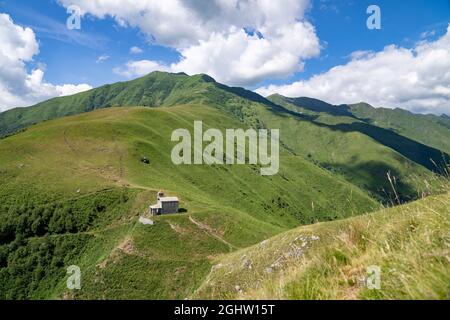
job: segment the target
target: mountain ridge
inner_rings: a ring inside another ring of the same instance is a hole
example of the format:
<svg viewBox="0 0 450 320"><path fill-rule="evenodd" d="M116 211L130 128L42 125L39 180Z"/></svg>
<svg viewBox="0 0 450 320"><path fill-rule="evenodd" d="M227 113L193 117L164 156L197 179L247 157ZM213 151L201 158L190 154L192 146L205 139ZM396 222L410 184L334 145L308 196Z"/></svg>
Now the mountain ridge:
<svg viewBox="0 0 450 320"><path fill-rule="evenodd" d="M389 130L426 145L442 151L448 155L450 152L450 125L450 118L428 114L428 115L415 114L409 111L398 108L394 109L382 108L376 108L366 103L335 105L330 104L320 100L306 97L294 98L290 98L277 94L266 97L270 100L291 110L312 116L316 116L322 114L329 114L334 116L349 117L367 124Z"/></svg>
<svg viewBox="0 0 450 320"><path fill-rule="evenodd" d="M305 105L312 106L313 104L329 111L333 110L340 115L350 115L347 109L358 105L384 112L393 109L381 108L375 108L364 102L346 105L332 105L318 99L308 97L288 98L278 94L264 97L255 92L239 87L232 87L219 83L213 78L206 74L199 74L190 76L183 72L174 73L155 71L142 77L132 80L103 85L77 94L50 99L31 106L13 108L0 113L0 136L12 133L33 124L60 117L112 106L146 106L150 107L169 106L187 102L194 103L202 100L203 96L201 90L207 89L202 84L213 84L219 89L252 101L270 105L277 101L276 97L287 99L301 100ZM415 116L422 116L434 119L439 117L445 121L450 118L447 114L439 116L415 114L403 109L397 108L396 110ZM186 94L185 90L178 92L171 92L181 89L175 80L179 80L190 89L198 89L192 94ZM184 100L178 98L181 93L185 95ZM151 91L159 93L155 96L151 96ZM447 124L450 129L450 119ZM165 86L160 86L163 81ZM67 105L62 107L58 104ZM63 110L68 108L74 110ZM125 95L130 92L130 96Z"/></svg>
<svg viewBox="0 0 450 320"><path fill-rule="evenodd" d="M263 103L271 106L271 102L256 93L237 87L231 87L218 83L211 77L205 74L201 74L190 76L184 73L171 73L156 71L143 77L128 81L109 84L70 96L56 97L29 107L11 109L0 113L0 136L12 133L16 131L39 122L90 111L97 109L112 107L126 107L137 106L152 107L171 106L190 103L222 104L229 100L240 98Z"/></svg>
<svg viewBox="0 0 450 320"><path fill-rule="evenodd" d="M301 157L293 155L280 146L280 170L278 176L260 176L259 167L254 165L224 165L178 166L172 163L170 155L173 144L169 137L176 128L186 128L192 133L194 120L202 119L205 127L226 128L250 128L232 115L212 106L186 105L167 108L122 107L102 109L40 123L23 132L0 141L0 298L59 298L66 292L63 266L78 265L83 271L83 288L72 298L125 298L184 299L210 269L210 256L228 252L234 248L245 247L300 224L306 224L360 214L378 208L379 204L364 191ZM161 189L180 199L180 207L185 210L180 214L151 217L156 223L152 226L140 225L138 220L156 200L156 192ZM149 163L141 162L145 156ZM14 286L19 281L25 285Z"/></svg>
<svg viewBox="0 0 450 320"><path fill-rule="evenodd" d="M439 173L445 169L446 162L449 158L446 153L428 145L428 141L416 142L414 135L410 138L388 128L379 127L357 114L353 114L349 106L336 107L318 99L308 98L298 98L292 99L277 95L267 99L254 92L238 87L231 87L218 83L210 76L203 74L189 76L184 73L154 72L146 76L134 80L108 85L72 96L56 98L29 108L17 109L0 115L0 133L9 129L2 124L11 122L13 127L20 128L28 123L40 122L35 119L48 120L106 108L144 105L148 107L173 107L177 105L197 105L211 106L227 113L250 127L258 129L264 128L281 129L281 144L291 152L300 155L309 161L345 178L384 202L392 200L392 189L386 177L386 172L397 178L401 201L408 201L416 198L414 183L407 176L422 176L430 173L420 167ZM292 122L288 127L282 119L288 119ZM336 143L341 145L340 149L332 148ZM14 115L16 111L24 114Z"/></svg>

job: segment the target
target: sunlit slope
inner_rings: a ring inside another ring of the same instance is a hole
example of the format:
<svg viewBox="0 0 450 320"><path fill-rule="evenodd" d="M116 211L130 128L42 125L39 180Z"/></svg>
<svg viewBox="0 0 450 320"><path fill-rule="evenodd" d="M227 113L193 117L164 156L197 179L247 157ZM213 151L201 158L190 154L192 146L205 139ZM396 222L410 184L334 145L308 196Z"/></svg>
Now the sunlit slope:
<svg viewBox="0 0 450 320"><path fill-rule="evenodd" d="M450 274L448 250L450 223L450 194L448 185L442 188L448 192L438 196L434 196L405 205L358 217L297 228L276 236L252 247L216 258L210 274L192 297L206 299L379 299L447 299L450 291ZM370 265L380 267L381 290L367 288L367 269Z"/></svg>
<svg viewBox="0 0 450 320"><path fill-rule="evenodd" d="M109 84L84 92L69 96L60 97L41 102L36 105L24 108L16 108L0 113L0 136L12 133L18 130L43 121L74 115L99 109L114 107L133 107L137 106L146 107L172 106L186 104L201 104L225 109L230 113L242 118L242 108L249 105L253 101L263 101L269 103L264 98L250 91L239 88L231 88L216 82L213 78L203 74L189 76L183 73L154 72L134 80Z"/></svg>
<svg viewBox="0 0 450 320"><path fill-rule="evenodd" d="M406 120L401 122L399 116L390 116L387 123L384 109L367 109L360 106L333 106L319 100L305 98L291 99L276 95L269 97L270 101L253 92L240 88L232 88L216 82L208 75L198 75L174 74L162 72L154 72L143 77L130 81L111 84L71 96L52 99L31 107L15 109L0 113L0 135L10 133L16 130L42 121L104 108L145 106L150 108L164 106L171 107L181 104L193 104L216 108L237 120L255 128L270 127L282 130L282 142L290 152L343 178L367 192L373 197L386 203L396 203L415 199L427 188L422 181L431 175L430 171L442 172L444 156L441 151L430 146L441 140L444 146L447 142L445 119L431 116L423 117L407 113ZM388 178L388 174L395 183L396 195ZM430 141L430 145L423 144L418 141ZM428 137L435 132L437 137ZM379 117L376 110L380 110ZM414 130L409 128L418 126Z"/></svg>
<svg viewBox="0 0 450 320"><path fill-rule="evenodd" d="M326 218L331 210L335 214L347 214L349 208L356 203L356 209L362 204L375 203L343 180L335 178L325 170L316 167L301 157L295 157L281 148L279 175L261 177L259 167L248 165L213 165L174 165L171 160L171 150L176 143L170 141L173 130L180 128L192 129L195 120L203 120L205 130L210 127L222 129L231 128L246 128L243 124L224 113L212 108L197 106L185 106L172 108L154 109L136 108L103 110L38 125L24 133L0 141L2 168L9 174L17 175L13 181L32 181L37 187L41 183L48 184L50 189L87 191L79 187L77 180L87 180L86 185L106 184L157 189L162 188L178 193L181 198L193 198L211 205L219 204L248 211L254 216L279 226L290 226L299 222L308 223L322 216ZM141 162L141 157L146 157L151 161L148 165ZM274 209L280 212L275 215ZM362 205L364 210L369 207Z"/></svg>
<svg viewBox="0 0 450 320"><path fill-rule="evenodd" d="M170 140L172 130L179 128L192 129L194 120L203 120L205 128L241 128L245 126L230 115L215 108L191 105L168 108L111 108L38 124L19 134L0 140L0 196L2 200L0 230L0 293L3 298L24 298L73 297L65 288L65 267L72 264L79 265L84 273L84 285L77 298L183 298L192 293L209 271L211 256L251 245L297 225L357 215L377 207L377 203L359 189L281 148L280 173L275 176L262 177L257 166L242 165L226 166L175 166L169 157L174 144ZM187 211L179 216L159 217L153 227L139 225L136 220L154 200L158 189L181 198L181 207ZM150 160L149 165L140 161L144 157ZM25 285L16 286L18 281Z"/></svg>

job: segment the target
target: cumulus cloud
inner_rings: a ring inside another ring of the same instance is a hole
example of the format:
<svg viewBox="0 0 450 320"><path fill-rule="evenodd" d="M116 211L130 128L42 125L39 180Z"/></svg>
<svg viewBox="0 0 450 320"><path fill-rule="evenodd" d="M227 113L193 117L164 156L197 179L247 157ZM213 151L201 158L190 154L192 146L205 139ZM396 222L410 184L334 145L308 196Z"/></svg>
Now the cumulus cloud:
<svg viewBox="0 0 450 320"><path fill-rule="evenodd" d="M283 0L279 1L267 0L164 0L126 0L122 1L108 0L58 0L65 7L73 4L78 5L84 15L88 14L98 18L113 17L119 25L137 27L147 35L150 40L158 44L174 48L180 53L181 60L171 65L161 67L175 71L183 71L190 74L207 73L221 82L233 85L255 85L263 79L284 77L302 70L305 59L317 56L320 52L320 44L313 26L305 20L304 14L309 4L309 0ZM118 70L124 75L134 74L136 65L129 62ZM142 64L141 60L135 63ZM151 64L147 62L147 67Z"/></svg>
<svg viewBox="0 0 450 320"><path fill-rule="evenodd" d="M189 74L200 73L206 73L217 79L218 81L233 85L252 85L268 78L279 78L303 70L303 59L311 58L319 53L318 40L315 35L314 28L308 23L297 22L285 27L279 27L274 35L266 31L263 37L256 33L250 34L242 29L233 28L227 34L217 33L212 34L208 39L198 44L181 50L181 61L170 66L173 71L183 71Z"/></svg>
<svg viewBox="0 0 450 320"><path fill-rule="evenodd" d="M34 56L39 53L39 45L32 29L19 26L13 22L9 15L0 13L0 111L4 111L13 107L27 106L52 97L72 94L92 88L88 84L74 85L55 85L48 83L43 80L44 72L41 68L34 69L29 73L26 68L26 63L31 62Z"/></svg>
<svg viewBox="0 0 450 320"><path fill-rule="evenodd" d="M358 51L351 55L351 59L347 64L337 66L322 74L314 76L308 80L295 82L287 85L272 85L255 90L265 96L276 93L291 97L308 96L325 100L333 104L350 103L365 101L375 106L393 108L398 107L420 113L450 114L450 26L449 24L446 34L434 41L422 41L416 44L414 48L409 49L391 45L378 52Z"/></svg>

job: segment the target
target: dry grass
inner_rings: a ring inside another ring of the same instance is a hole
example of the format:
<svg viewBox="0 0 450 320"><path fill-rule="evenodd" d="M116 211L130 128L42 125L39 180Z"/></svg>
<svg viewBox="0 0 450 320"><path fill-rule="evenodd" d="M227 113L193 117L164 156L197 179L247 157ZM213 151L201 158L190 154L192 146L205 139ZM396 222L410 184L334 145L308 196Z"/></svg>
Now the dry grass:
<svg viewBox="0 0 450 320"><path fill-rule="evenodd" d="M208 278L192 298L281 299L448 299L450 292L450 192L447 184L445 193L438 196L431 196L413 203L384 210L368 215L337 221L317 224L292 230L256 245L218 258ZM377 265L381 268L381 290L370 290L365 284L368 266Z"/></svg>

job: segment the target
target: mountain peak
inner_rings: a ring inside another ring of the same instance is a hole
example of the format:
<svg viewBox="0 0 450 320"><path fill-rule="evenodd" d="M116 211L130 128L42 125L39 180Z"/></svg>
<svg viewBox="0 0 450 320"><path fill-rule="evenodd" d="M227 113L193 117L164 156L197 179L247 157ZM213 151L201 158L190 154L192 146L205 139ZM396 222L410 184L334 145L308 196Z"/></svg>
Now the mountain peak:
<svg viewBox="0 0 450 320"><path fill-rule="evenodd" d="M272 94L268 96L267 95L267 99L274 98L288 98L278 93L273 93L275 94Z"/></svg>
<svg viewBox="0 0 450 320"><path fill-rule="evenodd" d="M238 96L243 99L266 103L268 102L264 98L253 92L240 88L232 88L216 82L214 78L206 74L189 75L183 72L175 73L160 71L154 71L142 77L128 81L109 84L70 96L54 98L29 107L10 110L0 114L0 135L5 135L32 124L52 119L91 111L102 108L136 106L152 107L169 106L202 103L220 104L225 100L230 100ZM220 92L220 94L214 94L213 91Z"/></svg>
<svg viewBox="0 0 450 320"><path fill-rule="evenodd" d="M206 74L200 74L195 76L199 76L203 81L208 82L215 83L216 81L215 79L210 76Z"/></svg>
<svg viewBox="0 0 450 320"><path fill-rule="evenodd" d="M359 106L373 109L374 107L368 103L363 101L353 104L349 105L351 106Z"/></svg>

